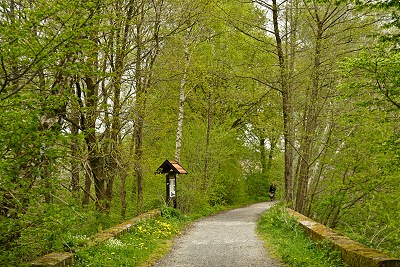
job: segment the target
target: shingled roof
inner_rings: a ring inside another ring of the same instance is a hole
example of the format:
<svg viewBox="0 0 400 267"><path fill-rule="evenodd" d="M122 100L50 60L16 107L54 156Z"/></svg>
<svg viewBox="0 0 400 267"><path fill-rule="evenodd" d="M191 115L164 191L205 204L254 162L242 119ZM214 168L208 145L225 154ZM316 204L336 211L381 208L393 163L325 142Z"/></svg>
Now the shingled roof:
<svg viewBox="0 0 400 267"><path fill-rule="evenodd" d="M166 159L163 164L157 169L156 174L167 173L171 170L175 172L177 174L187 174L188 172L176 161Z"/></svg>

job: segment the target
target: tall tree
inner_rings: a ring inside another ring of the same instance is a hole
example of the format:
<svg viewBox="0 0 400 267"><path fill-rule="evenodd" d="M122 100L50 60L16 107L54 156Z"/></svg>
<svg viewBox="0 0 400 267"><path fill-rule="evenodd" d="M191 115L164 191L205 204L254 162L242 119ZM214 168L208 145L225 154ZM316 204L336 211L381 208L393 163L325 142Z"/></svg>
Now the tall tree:
<svg viewBox="0 0 400 267"><path fill-rule="evenodd" d="M155 62L159 54L161 33L161 24L166 6L164 0L154 1L149 1L143 0L135 3L138 13L135 19L135 25L134 38L136 47L135 52L134 82L135 90L134 126L133 136L135 151L135 168L137 183L136 191L137 212L141 214L143 203L143 181L144 177L143 162L143 133L145 120L147 92L152 85L154 76L153 70Z"/></svg>
<svg viewBox="0 0 400 267"><path fill-rule="evenodd" d="M304 51L311 56L312 60L307 68L311 71L309 75L310 79L306 81L304 92L305 96L303 104L302 120L298 152L299 154L297 179L296 209L301 212L305 212L309 202L308 195L309 186L315 181L309 180L313 177L311 170L315 169L315 165L323 154L323 147L319 147L316 142L320 137L325 136L330 133L329 126L330 122L323 122L321 119L326 116L326 112L333 112L329 105L331 96L334 93L336 84L334 71L340 59L350 55L359 49L358 41L365 36L359 29L366 29L371 21L361 19L362 13L355 13L354 7L347 3L340 4L328 1L324 3L311 2L313 3L304 2L306 12L303 18L309 18L307 23L303 24L300 37L305 42ZM302 33L311 33L310 38ZM320 144L324 144L323 138Z"/></svg>

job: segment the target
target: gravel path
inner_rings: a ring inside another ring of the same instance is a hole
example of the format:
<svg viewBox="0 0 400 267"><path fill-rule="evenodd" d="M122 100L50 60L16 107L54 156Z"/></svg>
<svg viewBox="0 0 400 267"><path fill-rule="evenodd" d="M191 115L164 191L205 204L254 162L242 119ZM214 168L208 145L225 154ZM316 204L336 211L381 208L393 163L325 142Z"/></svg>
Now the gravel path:
<svg viewBox="0 0 400 267"><path fill-rule="evenodd" d="M256 232L256 221L260 215L270 208L273 203L268 202L256 204L246 207L233 210L209 217L194 224L186 233L175 240L171 251L166 257L155 264L154 266L200 266L204 267L223 266L241 266L274 267L282 266L275 260L270 258L267 251L265 251L262 241L258 239Z"/></svg>

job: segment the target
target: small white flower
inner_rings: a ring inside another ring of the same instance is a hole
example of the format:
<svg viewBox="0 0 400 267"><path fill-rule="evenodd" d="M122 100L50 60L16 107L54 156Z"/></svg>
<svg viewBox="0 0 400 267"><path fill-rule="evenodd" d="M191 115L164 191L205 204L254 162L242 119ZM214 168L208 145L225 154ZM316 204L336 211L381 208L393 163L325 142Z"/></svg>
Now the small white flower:
<svg viewBox="0 0 400 267"><path fill-rule="evenodd" d="M112 238L107 241L106 246L113 248L125 247L126 246L121 240L113 238Z"/></svg>
<svg viewBox="0 0 400 267"><path fill-rule="evenodd" d="M83 241L87 240L87 236L85 235L76 235L72 236L72 239L76 241Z"/></svg>

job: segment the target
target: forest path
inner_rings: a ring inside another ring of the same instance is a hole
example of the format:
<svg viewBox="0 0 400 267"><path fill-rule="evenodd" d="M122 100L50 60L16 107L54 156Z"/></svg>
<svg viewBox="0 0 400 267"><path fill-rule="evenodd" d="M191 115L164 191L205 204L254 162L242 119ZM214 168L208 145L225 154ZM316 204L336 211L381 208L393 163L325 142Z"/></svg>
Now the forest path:
<svg viewBox="0 0 400 267"><path fill-rule="evenodd" d="M263 243L258 237L256 231L256 222L260 215L262 214L274 204L273 202L263 202L225 212L203 219L195 223L186 233L175 240L172 249L165 258L157 262L154 266L162 267L167 266L205 266L209 267L218 266L246 266L269 267L276 267L281 266L276 259L272 259L264 248Z"/></svg>

